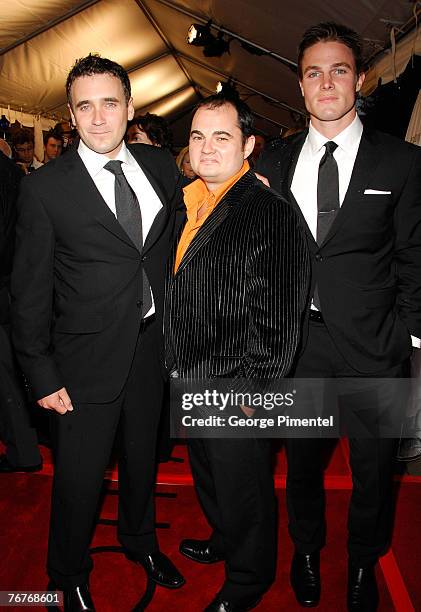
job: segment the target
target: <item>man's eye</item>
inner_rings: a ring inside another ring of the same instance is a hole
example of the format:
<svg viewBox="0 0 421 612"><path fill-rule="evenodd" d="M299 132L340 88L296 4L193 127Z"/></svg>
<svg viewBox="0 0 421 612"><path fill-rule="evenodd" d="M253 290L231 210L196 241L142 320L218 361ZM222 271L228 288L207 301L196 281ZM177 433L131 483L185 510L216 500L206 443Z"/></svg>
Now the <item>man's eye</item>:
<svg viewBox="0 0 421 612"><path fill-rule="evenodd" d="M228 139L229 138L222 136L217 137L217 140L220 141L227 141Z"/></svg>
<svg viewBox="0 0 421 612"><path fill-rule="evenodd" d="M112 108L116 107L116 103L112 102L108 102L107 104L106 102L106 107L108 108Z"/></svg>
<svg viewBox="0 0 421 612"><path fill-rule="evenodd" d="M337 68L334 72L337 74L346 74L346 70L342 68Z"/></svg>
<svg viewBox="0 0 421 612"><path fill-rule="evenodd" d="M309 78L313 78L317 77L320 73L316 71L309 73L308 76Z"/></svg>
<svg viewBox="0 0 421 612"><path fill-rule="evenodd" d="M197 135L193 135L192 137L191 135L191 140L196 141L202 140L201 139L201 137Z"/></svg>
<svg viewBox="0 0 421 612"><path fill-rule="evenodd" d="M83 105L79 107L79 110L83 111L82 112L87 110L89 109L89 105Z"/></svg>

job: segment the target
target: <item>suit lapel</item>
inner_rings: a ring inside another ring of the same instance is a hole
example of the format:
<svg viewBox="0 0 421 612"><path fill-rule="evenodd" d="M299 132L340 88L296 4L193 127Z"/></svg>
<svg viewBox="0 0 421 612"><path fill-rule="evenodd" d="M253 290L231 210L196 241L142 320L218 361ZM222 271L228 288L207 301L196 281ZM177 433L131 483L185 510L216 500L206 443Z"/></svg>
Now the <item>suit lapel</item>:
<svg viewBox="0 0 421 612"><path fill-rule="evenodd" d="M234 185L217 205L213 211L200 228L190 244L182 260L175 276L177 276L192 260L209 241L217 228L228 218L231 213L233 205L239 202L244 196L245 191L257 180L252 173L250 170L240 178L238 182Z"/></svg>
<svg viewBox="0 0 421 612"><path fill-rule="evenodd" d="M365 189L369 183L370 177L378 165L381 154L370 133L363 130L359 148L354 165L349 185L343 202L322 245L323 246L332 239L338 230L355 210L357 202L363 198Z"/></svg>
<svg viewBox="0 0 421 612"><path fill-rule="evenodd" d="M302 133L301 133L288 149L289 157L287 175L287 184L288 192L290 193L291 186L295 170L300 153L306 139L309 130L306 130Z"/></svg>
<svg viewBox="0 0 421 612"><path fill-rule="evenodd" d="M149 231L144 244L143 251L145 253L154 245L159 238L165 228L168 221L168 203L164 193L159 182L142 159L137 149L129 146L129 150L139 165L161 201L162 207L156 216Z"/></svg>
<svg viewBox="0 0 421 612"><path fill-rule="evenodd" d="M77 152L73 150L61 158L62 164L61 170L65 175L63 182L63 188L67 190L69 195L79 206L83 206L84 211L91 215L110 232L132 247L136 248L121 226L112 212L104 201ZM137 154L131 149L133 155L157 194L163 206L156 216L147 236L143 251L148 251L158 239L166 226L168 219L168 208L165 196L157 180ZM75 194L83 194L83 198L75 197Z"/></svg>
<svg viewBox="0 0 421 612"><path fill-rule="evenodd" d="M292 181L298 160L301 151L307 136L309 130L305 130L289 148L289 156L287 174L286 172L287 180L286 190L285 194L281 194L289 200L299 215L303 226L306 232L309 242L309 247L313 250L318 248L317 244L299 205L294 196L291 190Z"/></svg>
<svg viewBox="0 0 421 612"><path fill-rule="evenodd" d="M115 216L106 204L77 152L78 151L71 151L60 158L61 165L60 169L64 175L62 183L63 189L68 192L68 197L72 200L86 212L92 216L111 233L133 248L136 248L117 220Z"/></svg>

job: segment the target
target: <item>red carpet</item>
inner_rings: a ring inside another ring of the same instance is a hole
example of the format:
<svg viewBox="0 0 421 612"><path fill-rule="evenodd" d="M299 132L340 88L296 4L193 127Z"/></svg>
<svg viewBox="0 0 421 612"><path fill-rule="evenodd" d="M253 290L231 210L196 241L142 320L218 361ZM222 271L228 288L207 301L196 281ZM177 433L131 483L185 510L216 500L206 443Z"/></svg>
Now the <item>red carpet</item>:
<svg viewBox="0 0 421 612"><path fill-rule="evenodd" d="M0 479L0 514L2 518L0 536L1 563L0 568L0 590L44 590L47 583L44 567L48 529L49 501L51 483L48 453L45 453L46 464L42 474L25 474L2 475ZM157 587L153 601L147 609L153 612L165 612L200 611L207 604L223 581L223 565L203 566L189 561L178 553L179 540L183 537L207 537L208 529L192 488L186 463L161 464L158 491L177 493L177 498L157 497L157 521L170 523L172 528L159 530L160 545L185 575L187 583L181 590L171 591ZM403 612L421 609L421 587L419 577L421 562L421 520L420 505L421 477L404 478L400 486L392 551L383 558L378 569L378 577L381 599L380 611L396 610ZM326 479L327 495L328 543L322 554L322 601L318 609L322 612L345 611L346 564L345 533L350 480L343 447L339 446L332 459ZM113 553L102 553L94 556L95 567L91 579L91 588L98 612L129 612L143 594L145 578L142 570L125 559L124 555ZM256 610L260 611L301 610L294 600L288 581L288 571L292 548L286 529L286 512L283 488L278 488L280 516L278 577L274 585ZM115 527L97 525L93 546L116 545ZM115 518L117 496L107 496L101 513L102 518ZM285 462L281 452L276 471L278 485L284 484ZM180 457L185 455L185 447L177 447L173 455Z"/></svg>

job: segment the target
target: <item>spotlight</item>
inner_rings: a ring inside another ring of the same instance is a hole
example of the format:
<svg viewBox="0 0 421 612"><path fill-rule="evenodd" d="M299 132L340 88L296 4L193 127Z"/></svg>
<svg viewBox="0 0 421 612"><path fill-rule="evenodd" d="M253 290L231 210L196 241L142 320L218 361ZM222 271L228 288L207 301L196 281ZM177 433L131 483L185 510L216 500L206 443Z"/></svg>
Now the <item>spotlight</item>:
<svg viewBox="0 0 421 612"><path fill-rule="evenodd" d="M219 81L216 86L216 93L223 94L225 98L229 98L238 100L240 97L239 93L232 79L225 82Z"/></svg>
<svg viewBox="0 0 421 612"><path fill-rule="evenodd" d="M205 57L221 57L224 53L229 52L229 49L231 40L224 40L222 32L219 32L217 36L214 36L211 31L211 20L206 25L196 24L192 24L188 30L187 39L188 44L203 47L203 53Z"/></svg>
<svg viewBox="0 0 421 612"><path fill-rule="evenodd" d="M205 25L197 24L192 24L188 30L187 39L188 44L196 46L204 46L214 41L215 39L214 35L210 31L211 22L209 22Z"/></svg>

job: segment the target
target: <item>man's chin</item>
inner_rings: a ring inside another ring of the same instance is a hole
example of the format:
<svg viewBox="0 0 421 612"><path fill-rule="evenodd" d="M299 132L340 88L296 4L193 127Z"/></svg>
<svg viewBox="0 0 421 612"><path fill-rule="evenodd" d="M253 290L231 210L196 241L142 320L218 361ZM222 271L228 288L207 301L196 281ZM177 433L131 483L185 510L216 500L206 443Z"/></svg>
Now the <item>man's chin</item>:
<svg viewBox="0 0 421 612"><path fill-rule="evenodd" d="M207 165L205 166L200 166L200 167L197 172L197 175L203 178L207 177L211 178L217 176L219 172L219 169L217 165L213 166Z"/></svg>
<svg viewBox="0 0 421 612"><path fill-rule="evenodd" d="M86 146L96 153L109 156L115 155L120 150L122 143L116 144L107 143L91 142L85 142Z"/></svg>

